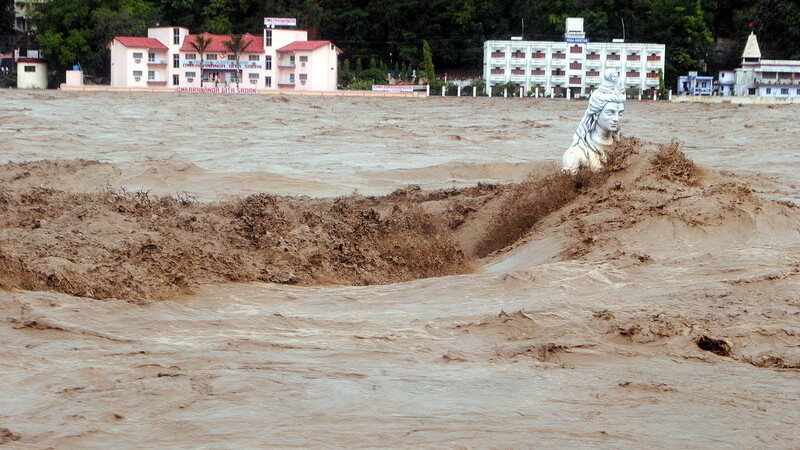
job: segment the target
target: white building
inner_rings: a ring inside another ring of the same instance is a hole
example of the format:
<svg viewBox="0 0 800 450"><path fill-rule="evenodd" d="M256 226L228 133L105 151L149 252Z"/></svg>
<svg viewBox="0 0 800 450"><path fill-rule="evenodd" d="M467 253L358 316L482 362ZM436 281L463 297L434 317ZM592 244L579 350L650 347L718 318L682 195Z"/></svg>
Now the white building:
<svg viewBox="0 0 800 450"><path fill-rule="evenodd" d="M585 37L582 18L568 18L564 42L549 41L493 40L484 42L484 79L489 87L502 83L513 82L528 92L536 87L540 87L540 95L562 95L568 87L572 96L587 95L599 86L605 69L612 68L619 71L621 80L626 88L636 87L647 96L652 96L659 84L659 70L664 71L665 45L658 44L614 42L608 43L589 42Z"/></svg>
<svg viewBox="0 0 800 450"><path fill-rule="evenodd" d="M14 50L14 59L17 69L17 89L47 89L48 85L47 69L47 65L39 50L21 49Z"/></svg>
<svg viewBox="0 0 800 450"><path fill-rule="evenodd" d="M735 72L731 70L720 70L718 77L717 86L718 94L724 96L728 96L733 95L734 91L735 81Z"/></svg>
<svg viewBox="0 0 800 450"><path fill-rule="evenodd" d="M751 32L742 55L742 62L741 67L735 70L735 77L734 94L741 96L782 97L800 97L800 60L776 60L762 59L756 35Z"/></svg>
<svg viewBox="0 0 800 450"><path fill-rule="evenodd" d="M20 32L24 32L35 31L35 27L32 26L30 22L30 18L34 9L36 4L41 3L47 0L15 0L14 2L15 18L13 26L14 30Z"/></svg>
<svg viewBox="0 0 800 450"><path fill-rule="evenodd" d="M682 95L706 95L708 96L713 94L714 85L713 76L701 76L695 71L691 71L685 76L679 76L677 83L677 94Z"/></svg>
<svg viewBox="0 0 800 450"><path fill-rule="evenodd" d="M197 35L189 34L188 29L181 27L157 27L148 29L148 37L116 37L109 45L111 52L111 87L175 87L237 87L244 88L331 91L336 89L338 76L337 59L342 50L329 41L307 40L307 31L292 29L275 29L265 28L261 36L249 34L243 35L244 42L248 44L240 55L237 65L236 57L225 45L231 36L203 33L204 37L212 42L201 56L192 44L196 42Z"/></svg>

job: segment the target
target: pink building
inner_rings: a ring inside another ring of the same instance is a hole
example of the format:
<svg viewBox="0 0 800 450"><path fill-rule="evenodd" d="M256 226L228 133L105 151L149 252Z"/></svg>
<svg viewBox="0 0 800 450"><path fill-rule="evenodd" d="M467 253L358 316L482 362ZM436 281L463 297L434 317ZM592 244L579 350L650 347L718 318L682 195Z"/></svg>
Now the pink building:
<svg viewBox="0 0 800 450"><path fill-rule="evenodd" d="M189 34L188 29L181 27L157 27L148 29L148 37L115 37L109 45L111 52L111 87L202 87L233 87L238 87L264 90L335 91L338 77L337 60L341 50L329 41L319 40L308 41L306 30L265 28L261 36L249 34L242 35L247 45L237 61L236 56L227 49L225 42L230 41L230 36L203 33L204 37L212 42L201 56L192 44L196 42L197 35Z"/></svg>

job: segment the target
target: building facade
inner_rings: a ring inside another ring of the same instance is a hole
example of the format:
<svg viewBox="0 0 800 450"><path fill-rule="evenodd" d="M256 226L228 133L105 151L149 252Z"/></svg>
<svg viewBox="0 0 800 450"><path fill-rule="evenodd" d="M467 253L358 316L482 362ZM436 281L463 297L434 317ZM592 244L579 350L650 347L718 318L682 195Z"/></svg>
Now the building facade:
<svg viewBox="0 0 800 450"><path fill-rule="evenodd" d="M734 95L744 96L777 97L779 98L800 97L800 60L778 60L762 59L756 35L751 32L742 55L741 67L735 70L735 76Z"/></svg>
<svg viewBox="0 0 800 450"><path fill-rule="evenodd" d="M338 76L338 56L342 51L329 41L317 40L308 41L306 30L265 28L260 36L249 34L242 35L245 48L238 57L228 49L225 43L231 40L230 36L205 33L201 35L210 43L201 55L195 46L198 35L189 34L188 29L181 27L157 27L148 29L148 37L116 37L109 45L111 53L111 87L171 87L175 88L226 87L253 88L263 90L289 89L303 91L336 91Z"/></svg>
<svg viewBox="0 0 800 450"><path fill-rule="evenodd" d="M677 93L680 95L713 95L714 87L714 81L712 76L701 76L695 71L690 71L688 75L678 77L677 88Z"/></svg>
<svg viewBox="0 0 800 450"><path fill-rule="evenodd" d="M15 0L14 5L15 17L13 27L16 32L26 32L35 31L35 27L31 25L30 17L37 4L45 2L47 0Z"/></svg>
<svg viewBox="0 0 800 450"><path fill-rule="evenodd" d="M513 82L528 92L539 88L540 95L564 95L568 88L572 96L588 95L600 85L604 71L610 68L618 70L625 88L638 88L644 95L651 96L659 87L659 70L664 70L665 48L664 44L631 43L619 42L603 43L589 42L583 31L583 18L568 18L564 42L548 41L524 41L520 39L485 41L484 46L484 62L483 75L488 87L502 83Z"/></svg>

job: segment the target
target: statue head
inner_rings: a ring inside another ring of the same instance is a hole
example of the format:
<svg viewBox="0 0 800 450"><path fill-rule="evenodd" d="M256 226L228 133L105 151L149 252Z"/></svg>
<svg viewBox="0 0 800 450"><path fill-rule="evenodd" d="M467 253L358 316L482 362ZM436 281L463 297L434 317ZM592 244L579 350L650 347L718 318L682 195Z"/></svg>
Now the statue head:
<svg viewBox="0 0 800 450"><path fill-rule="evenodd" d="M619 74L613 69L606 69L600 87L591 94L588 107L575 133L572 146L581 145L596 152L603 154L602 150L597 148L590 138L591 134L598 128L607 132L611 132L614 140L618 140L620 118L624 108L625 95L619 86Z"/></svg>

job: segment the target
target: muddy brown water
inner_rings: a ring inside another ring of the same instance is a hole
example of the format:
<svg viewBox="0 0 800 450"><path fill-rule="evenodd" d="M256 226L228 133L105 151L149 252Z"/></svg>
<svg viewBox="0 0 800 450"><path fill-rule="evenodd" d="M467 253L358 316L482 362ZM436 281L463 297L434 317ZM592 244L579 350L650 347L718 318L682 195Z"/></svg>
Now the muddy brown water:
<svg viewBox="0 0 800 450"><path fill-rule="evenodd" d="M792 431L800 420L800 321L800 159L795 105L769 107L630 102L622 131L650 142L684 141L684 152L705 170L698 184L662 179L646 163L654 145L644 144L641 157L601 187L553 214L511 249L482 260L474 273L375 286L289 286L265 283L206 284L175 300L95 300L50 292L0 291L0 398L0 442L23 448L150 447L650 447L655 448L798 447L800 440ZM349 194L381 195L413 182L428 190L520 181L530 172L556 163L586 105L582 102L488 99L386 99L2 91L0 95L0 161L65 160L3 186L15 190L42 186L77 193L95 193L110 186L211 201L261 192L319 197ZM108 163L76 169L67 163L76 157ZM698 343L724 341L728 351L706 351Z"/></svg>

